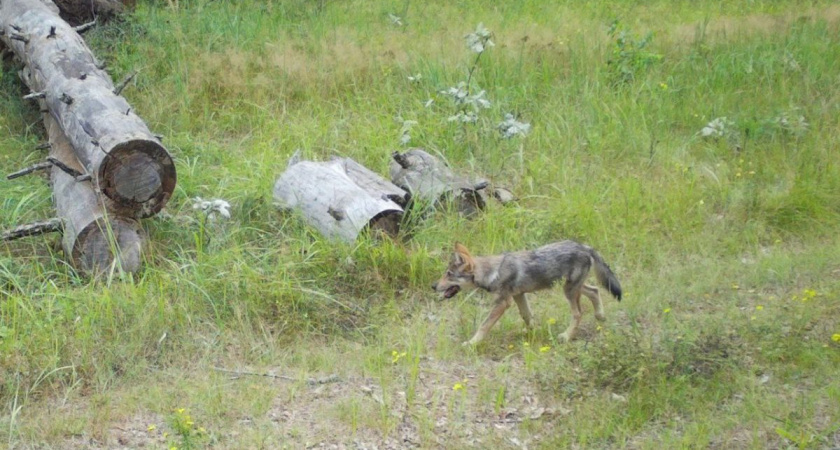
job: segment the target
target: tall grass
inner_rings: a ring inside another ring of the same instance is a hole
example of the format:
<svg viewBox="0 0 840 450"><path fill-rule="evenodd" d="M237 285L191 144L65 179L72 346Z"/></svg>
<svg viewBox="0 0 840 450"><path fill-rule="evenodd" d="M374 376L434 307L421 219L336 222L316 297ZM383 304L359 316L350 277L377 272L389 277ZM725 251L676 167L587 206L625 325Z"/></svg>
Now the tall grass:
<svg viewBox="0 0 840 450"><path fill-rule="evenodd" d="M837 444L840 415L836 366L840 363L837 268L840 183L836 73L840 72L839 11L831 2L585 2L425 2L141 2L131 18L92 30L86 38L117 79L137 68L141 73L124 95L175 155L180 181L166 213L143 223L150 240L144 270L131 282L88 281L78 278L46 236L3 245L0 262L0 441L14 447L72 445L79 436L109 446L117 427L136 429L153 443L245 447L394 438L410 423L424 447L438 446L441 432L457 447L522 442L549 447L829 447ZM273 209L270 187L296 148L313 160L344 154L384 175L391 151L398 149L402 120L416 120L410 143L437 152L458 170L487 176L516 193L518 201L505 207L495 204L474 220L440 211L417 221L410 239L344 244L325 240L295 215ZM465 295L449 303L437 302L428 286L438 276L453 240L461 240L478 254L521 249L569 237L595 246L616 271L627 292L626 302L608 304L609 321L599 330L587 313L581 339L563 347L553 339L569 313L559 290L537 294L534 308L541 326L528 335L511 313L475 352L458 347L487 312L482 295ZM13 66L6 64L0 80L0 160L6 173L40 159L41 130L34 107L26 103ZM448 123L454 107L438 92L463 80L474 59L462 40L481 21L493 32L496 45L483 55L472 77L493 102L474 125ZM38 177L0 184L3 228L51 215L48 187ZM646 50L662 58L635 68L633 79L616 84L609 24L615 19L637 36L653 33ZM524 414L529 396L565 412L484 431L481 427L513 408ZM214 366L275 370L301 379L286 386L261 378L229 381ZM233 205L232 220L203 223L190 198L225 198ZM307 379L333 372L344 378L333 401L313 399ZM533 125L528 136L502 140L494 127L510 111ZM700 129L721 116L733 123L725 137L702 138ZM285 409L314 414L311 422L275 418ZM788 125L801 115L805 130ZM185 416L197 424L185 432Z"/></svg>

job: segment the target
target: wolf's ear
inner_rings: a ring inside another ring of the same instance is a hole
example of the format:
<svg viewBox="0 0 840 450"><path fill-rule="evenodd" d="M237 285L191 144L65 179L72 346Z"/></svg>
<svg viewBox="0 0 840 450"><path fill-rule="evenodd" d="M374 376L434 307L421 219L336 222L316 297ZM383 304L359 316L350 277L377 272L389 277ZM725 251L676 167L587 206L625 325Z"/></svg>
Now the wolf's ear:
<svg viewBox="0 0 840 450"><path fill-rule="evenodd" d="M468 272L473 271L474 263L473 258L468 249L462 244L458 242L455 242L453 255L457 264L466 266L462 269Z"/></svg>

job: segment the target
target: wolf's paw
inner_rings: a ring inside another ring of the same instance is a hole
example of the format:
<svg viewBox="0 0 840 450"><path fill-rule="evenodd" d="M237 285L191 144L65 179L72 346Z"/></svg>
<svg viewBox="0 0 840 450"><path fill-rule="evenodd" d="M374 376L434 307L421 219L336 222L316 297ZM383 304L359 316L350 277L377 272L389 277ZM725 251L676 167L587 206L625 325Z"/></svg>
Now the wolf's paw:
<svg viewBox="0 0 840 450"><path fill-rule="evenodd" d="M599 321L603 322L606 321L606 317L604 313L602 312L596 312L595 314L595 318Z"/></svg>
<svg viewBox="0 0 840 450"><path fill-rule="evenodd" d="M572 339L571 335L569 332L566 332L559 334L558 337L562 342L567 343Z"/></svg>

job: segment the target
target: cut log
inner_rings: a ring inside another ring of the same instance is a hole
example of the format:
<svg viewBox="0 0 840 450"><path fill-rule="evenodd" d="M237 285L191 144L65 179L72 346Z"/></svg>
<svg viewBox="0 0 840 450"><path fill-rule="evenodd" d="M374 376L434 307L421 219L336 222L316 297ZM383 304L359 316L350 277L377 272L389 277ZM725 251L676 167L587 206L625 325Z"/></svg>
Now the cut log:
<svg viewBox="0 0 840 450"><path fill-rule="evenodd" d="M95 276L115 266L125 272L135 273L141 266L141 251L143 244L143 236L136 221L113 216L108 216L98 200L90 181L78 181L75 177L58 166L54 165L51 170L50 175L56 212L63 225L62 247L66 256L77 270L86 275ZM44 120L51 146L50 156L72 169L81 169L70 144L61 129L50 115L44 114Z"/></svg>
<svg viewBox="0 0 840 450"><path fill-rule="evenodd" d="M0 5L0 38L25 65L24 76L25 81L36 97L42 97L49 111L71 143L77 158L86 172L92 176L95 188L108 199L108 209L118 215L135 218L149 217L158 212L170 198L176 183L175 167L169 153L141 119L133 111L125 99L114 93L114 84L77 32L58 16L56 7L50 0L1 0Z"/></svg>
<svg viewBox="0 0 840 450"><path fill-rule="evenodd" d="M404 210L410 199L410 194L364 166L349 158L336 158L332 161L339 161L343 164L345 172L354 182L354 183L374 196L384 196L401 206Z"/></svg>
<svg viewBox="0 0 840 450"><path fill-rule="evenodd" d="M390 166L390 176L393 183L410 193L415 202L419 200L432 205L438 205L452 202L454 207L463 214L470 215L484 209L486 204L485 197L482 191L488 186L488 182L484 180L471 180L466 177L456 175L453 171L437 158L418 148L414 148L404 153L394 152L392 156L393 160Z"/></svg>
<svg viewBox="0 0 840 450"><path fill-rule="evenodd" d="M352 242L362 233L366 231L396 236L399 232L403 211L403 206L408 194L373 172L348 158L337 158L327 162L293 161L276 182L272 193L282 209L298 209L307 222L327 237Z"/></svg>

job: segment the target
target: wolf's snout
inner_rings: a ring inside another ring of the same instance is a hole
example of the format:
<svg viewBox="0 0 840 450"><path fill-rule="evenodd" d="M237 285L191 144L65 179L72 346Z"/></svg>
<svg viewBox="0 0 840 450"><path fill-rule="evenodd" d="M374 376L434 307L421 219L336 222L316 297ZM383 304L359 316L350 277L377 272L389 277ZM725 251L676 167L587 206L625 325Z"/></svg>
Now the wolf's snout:
<svg viewBox="0 0 840 450"><path fill-rule="evenodd" d="M432 287L433 290L437 290L438 283L436 282L434 282L431 287Z"/></svg>

